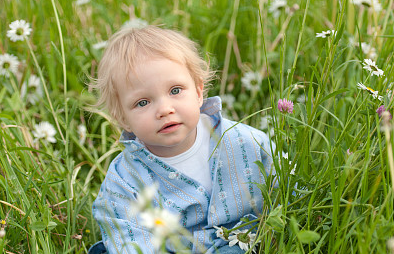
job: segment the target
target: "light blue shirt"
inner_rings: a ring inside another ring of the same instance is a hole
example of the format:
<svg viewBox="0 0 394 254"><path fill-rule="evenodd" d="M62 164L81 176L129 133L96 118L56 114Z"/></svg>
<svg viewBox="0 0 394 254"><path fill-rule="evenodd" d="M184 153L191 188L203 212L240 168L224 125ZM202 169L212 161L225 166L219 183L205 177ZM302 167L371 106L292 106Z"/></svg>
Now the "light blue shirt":
<svg viewBox="0 0 394 254"><path fill-rule="evenodd" d="M271 170L273 145L266 134L256 129L241 123L233 126L237 123L221 117L221 101L219 97L213 97L205 100L200 112L209 115L214 130L211 136L209 145L212 156L209 162L212 181L212 194L210 195L201 184L163 162L136 141L133 133L123 132L120 142L124 143L125 149L112 161L93 207L93 215L100 225L103 241L109 253L136 253L131 242L137 243L144 253L156 253L152 244L152 235L148 230L139 224L138 216L131 215L130 210L131 201L136 199L142 187L158 182L159 188L154 205L162 204L165 208L181 217L180 224L190 231L195 241L204 246L210 254L217 248L228 243L216 236L214 226L224 226L230 229L246 215L260 213L263 202L261 192L255 183L265 184L265 177L254 162L259 160L263 163L267 176ZM187 246L196 254L196 245L190 242Z"/></svg>

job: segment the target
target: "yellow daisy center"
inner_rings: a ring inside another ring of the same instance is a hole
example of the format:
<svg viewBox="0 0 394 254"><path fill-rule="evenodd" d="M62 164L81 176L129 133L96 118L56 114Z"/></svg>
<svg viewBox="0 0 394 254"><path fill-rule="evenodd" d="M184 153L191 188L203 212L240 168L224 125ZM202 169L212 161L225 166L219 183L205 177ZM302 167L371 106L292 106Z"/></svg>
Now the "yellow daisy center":
<svg viewBox="0 0 394 254"><path fill-rule="evenodd" d="M16 34L20 36L24 34L24 32L23 28L17 28L16 30Z"/></svg>
<svg viewBox="0 0 394 254"><path fill-rule="evenodd" d="M366 87L367 90L372 93L375 93L376 91L369 87Z"/></svg>
<svg viewBox="0 0 394 254"><path fill-rule="evenodd" d="M165 222L161 219L158 218L154 220L154 224L158 226L164 226L165 224Z"/></svg>

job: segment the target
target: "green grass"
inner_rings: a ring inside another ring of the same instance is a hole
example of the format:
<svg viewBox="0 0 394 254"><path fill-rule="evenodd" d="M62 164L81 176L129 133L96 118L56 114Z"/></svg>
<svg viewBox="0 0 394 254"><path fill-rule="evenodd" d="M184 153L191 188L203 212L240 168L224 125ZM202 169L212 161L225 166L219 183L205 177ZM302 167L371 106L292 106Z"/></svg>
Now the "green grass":
<svg viewBox="0 0 394 254"><path fill-rule="evenodd" d="M19 68L20 76L0 77L0 219L6 222L5 237L0 238L0 252L17 253L85 253L90 245L101 238L98 226L91 215L91 205L97 194L109 163L123 149L117 142L121 130L103 113L90 113L88 109L96 98L87 88L88 76L94 76L102 51L92 48L95 43L105 40L130 18L138 17L152 24L162 24L166 27L178 29L200 44L202 54L208 58L218 77L213 83L210 95L230 94L235 97L235 103L224 107L225 114L238 121L262 109L266 110L249 118L245 122L259 129L261 117L268 114L273 118L266 132L274 131L273 141L278 145L274 161L278 176L279 187L273 191L263 190L265 197L264 211L272 211L281 204L282 208L278 215L263 213L260 231L262 253L386 253L387 240L394 236L392 168L388 160L392 159L393 130L381 131L382 121L375 111L382 104L392 113L393 100L387 92L394 80L392 47L394 49L392 0L381 0L383 11L376 13L354 6L351 1L323 0L287 1L293 9L275 18L268 11L269 5L264 1L190 0L186 1L138 0L120 1L116 0L94 1L77 7L70 1L2 0L0 4L0 54L8 53L25 62ZM35 106L20 97L21 84L32 74L39 76L42 72L42 83L48 91ZM384 77L370 76L360 63L367 57L358 46L350 42L351 37L357 42L365 42L376 48L378 67L384 71ZM33 31L27 42L11 42L6 35L9 23L20 18L32 24ZM56 143L33 142L34 125L46 120L57 128ZM250 92L241 84L241 78L248 71L258 71L264 76L258 92ZM276 103L280 97L295 101L294 113L285 115L278 112ZM375 99L367 92L356 88L359 81L383 95L383 101ZM88 132L86 141L80 144L77 129L79 124L86 124ZM316 38L316 33L333 29L338 32L335 38ZM288 159L279 158L282 151L288 153ZM296 166L295 176L289 173Z"/></svg>

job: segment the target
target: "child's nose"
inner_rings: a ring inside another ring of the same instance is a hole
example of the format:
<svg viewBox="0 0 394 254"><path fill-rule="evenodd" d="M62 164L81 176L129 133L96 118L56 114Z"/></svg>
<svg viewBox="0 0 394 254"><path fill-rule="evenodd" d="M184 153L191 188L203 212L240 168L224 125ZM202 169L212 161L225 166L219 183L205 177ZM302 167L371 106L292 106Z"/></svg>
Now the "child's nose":
<svg viewBox="0 0 394 254"><path fill-rule="evenodd" d="M156 119L160 119L174 113L175 111L174 107L173 106L169 101L165 100L158 105L156 117L158 118Z"/></svg>

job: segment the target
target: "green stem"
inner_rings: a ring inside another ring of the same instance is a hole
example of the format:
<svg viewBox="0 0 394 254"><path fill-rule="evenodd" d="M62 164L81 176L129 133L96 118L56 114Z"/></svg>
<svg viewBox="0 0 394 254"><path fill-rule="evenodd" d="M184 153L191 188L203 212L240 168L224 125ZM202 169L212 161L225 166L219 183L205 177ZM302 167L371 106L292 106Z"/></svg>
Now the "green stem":
<svg viewBox="0 0 394 254"><path fill-rule="evenodd" d="M25 40L28 46L29 50L31 54L35 65L39 74L41 81L43 85L44 91L53 117L57 128L62 139L65 145L66 141L62 132L55 112L53 107L49 93L47 87L46 83L44 79L42 71L39 65L36 57L31 44L30 43L27 39Z"/></svg>

